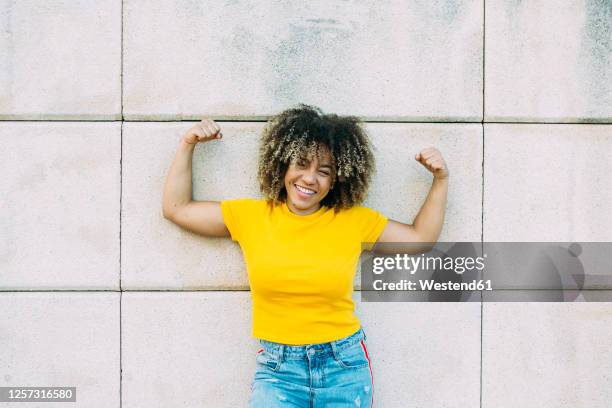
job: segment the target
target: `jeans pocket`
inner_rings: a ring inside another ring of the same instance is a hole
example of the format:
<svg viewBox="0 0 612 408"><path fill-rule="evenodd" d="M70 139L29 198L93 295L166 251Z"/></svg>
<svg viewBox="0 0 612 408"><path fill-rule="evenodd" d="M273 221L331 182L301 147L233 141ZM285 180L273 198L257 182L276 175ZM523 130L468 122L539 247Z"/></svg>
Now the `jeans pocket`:
<svg viewBox="0 0 612 408"><path fill-rule="evenodd" d="M256 359L257 364L267 368L273 371L278 371L280 364L278 355L273 355L275 354L269 352L262 348L257 352Z"/></svg>
<svg viewBox="0 0 612 408"><path fill-rule="evenodd" d="M360 341L350 346L340 350L335 348L334 354L334 358L338 363L338 364L344 368L364 368L369 366L369 362L364 345L362 344L363 340Z"/></svg>

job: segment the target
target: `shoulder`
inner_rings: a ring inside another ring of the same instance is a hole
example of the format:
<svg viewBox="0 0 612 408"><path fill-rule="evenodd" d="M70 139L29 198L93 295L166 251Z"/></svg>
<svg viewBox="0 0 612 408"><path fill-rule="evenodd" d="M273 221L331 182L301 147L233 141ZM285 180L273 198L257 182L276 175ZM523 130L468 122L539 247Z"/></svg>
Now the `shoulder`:
<svg viewBox="0 0 612 408"><path fill-rule="evenodd" d="M346 222L360 229L365 230L376 229L383 228L389 218L387 217L377 210L363 205L356 205L348 209L340 211L345 213L341 217Z"/></svg>
<svg viewBox="0 0 612 408"><path fill-rule="evenodd" d="M222 209L230 209L234 211L257 211L266 208L268 202L264 199L254 198L236 198L234 199L227 199L220 202Z"/></svg>
<svg viewBox="0 0 612 408"><path fill-rule="evenodd" d="M373 247L370 244L377 241L377 240L387 224L389 218L382 214L377 210L361 205L356 205L347 210L346 215L347 222L356 229L356 233L360 240L365 243L370 243L364 248L369 250Z"/></svg>
<svg viewBox="0 0 612 408"><path fill-rule="evenodd" d="M382 216L380 212L374 209L361 205L355 205L349 208L341 210L339 213L348 218L356 218L360 219L365 218L370 218L370 217L374 218Z"/></svg>
<svg viewBox="0 0 612 408"><path fill-rule="evenodd" d="M234 205L245 206L252 206L263 205L267 204L265 199L253 198L231 198L233 199L229 199L221 200L221 203L226 203Z"/></svg>

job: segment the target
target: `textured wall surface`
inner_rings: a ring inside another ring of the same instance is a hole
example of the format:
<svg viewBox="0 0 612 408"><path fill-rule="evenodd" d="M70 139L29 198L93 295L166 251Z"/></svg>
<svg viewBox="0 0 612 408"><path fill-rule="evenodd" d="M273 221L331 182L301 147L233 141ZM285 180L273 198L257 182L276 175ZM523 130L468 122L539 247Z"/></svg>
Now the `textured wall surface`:
<svg viewBox="0 0 612 408"><path fill-rule="evenodd" d="M319 105L324 110L373 118L398 118L423 121L451 118L458 121L475 121L480 119L482 110L482 62L483 0L437 1L412 5L398 0L368 3L360 1L336 2L287 2L275 0L260 2L237 1L200 3L189 0L164 0L156 2L156 7L146 7L143 1L126 1L124 9L124 114L127 119L197 118L202 114L256 118L276 112L297 101Z"/></svg>
<svg viewBox="0 0 612 408"><path fill-rule="evenodd" d="M96 119L105 120L122 119L121 111L122 5L120 0L99 2L94 0L76 1L71 0L44 2L33 0L0 0L0 48L2 55L0 59L0 119L64 119L85 120Z"/></svg>
<svg viewBox="0 0 612 408"><path fill-rule="evenodd" d="M440 241L612 241L612 181L612 5L607 1L545 1L467 0L346 2L214 1L168 0L152 3L139 0L37 2L0 0L0 347L0 386L76 386L78 407L246 407L259 343L251 337L251 300L240 247L229 240L202 237L181 229L161 216L163 183L182 134L197 120L211 116L223 127L224 139L196 147L193 160L193 196L197 201L260 196L255 177L257 141L265 119L298 102L316 104L327 112L356 115L365 120L375 148L377 170L366 204L397 220L411 223L428 191L432 176L413 159L416 152L429 145L439 147L451 170L447 214ZM375 404L380 407L571 407L608 408L612 403L611 302L594 303L466 303L360 302L360 279L355 277L355 310L368 336L375 386ZM593 285L590 297L611 298L612 286Z"/></svg>

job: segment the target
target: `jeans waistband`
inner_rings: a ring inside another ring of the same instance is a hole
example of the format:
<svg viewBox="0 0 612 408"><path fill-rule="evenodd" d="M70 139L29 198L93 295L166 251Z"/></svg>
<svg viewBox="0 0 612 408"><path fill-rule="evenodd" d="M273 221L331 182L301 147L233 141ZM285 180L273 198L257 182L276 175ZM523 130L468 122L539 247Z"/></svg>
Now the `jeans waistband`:
<svg viewBox="0 0 612 408"><path fill-rule="evenodd" d="M325 343L318 343L303 345L289 345L260 339L259 342L266 352L279 359L283 358L288 359L303 359L310 353L311 355L315 353L320 355L331 354L337 350L341 350L352 346L362 340L366 340L367 338L361 326L355 333L337 340Z"/></svg>

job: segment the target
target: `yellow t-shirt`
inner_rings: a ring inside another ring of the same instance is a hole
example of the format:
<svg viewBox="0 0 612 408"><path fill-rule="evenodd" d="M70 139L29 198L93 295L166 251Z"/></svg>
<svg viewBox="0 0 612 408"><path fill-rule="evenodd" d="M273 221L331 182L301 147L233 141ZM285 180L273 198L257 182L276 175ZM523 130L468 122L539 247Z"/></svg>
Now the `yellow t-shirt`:
<svg viewBox="0 0 612 408"><path fill-rule="evenodd" d="M253 305L253 318L252 335L257 338L279 343L297 345L328 342L348 336L360 328L360 322L354 314L354 303L351 297L355 272L361 251L361 242L375 243L389 219L377 211L359 205L334 214L333 208L321 207L317 212L304 216L292 213L285 203L270 208L265 199L247 198L221 201L221 207L224 220L233 240L238 242L242 249L247 269Z"/></svg>

